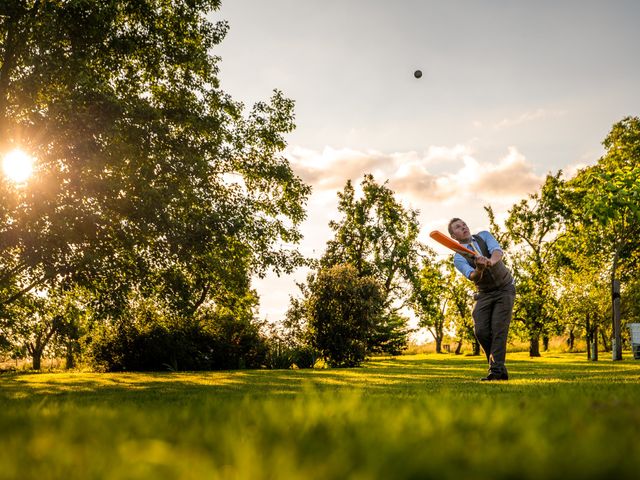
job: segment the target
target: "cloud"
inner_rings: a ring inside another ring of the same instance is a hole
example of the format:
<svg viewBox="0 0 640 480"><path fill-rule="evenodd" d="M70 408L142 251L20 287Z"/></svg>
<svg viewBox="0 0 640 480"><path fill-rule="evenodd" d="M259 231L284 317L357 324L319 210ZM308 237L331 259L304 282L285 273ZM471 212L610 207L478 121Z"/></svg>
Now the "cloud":
<svg viewBox="0 0 640 480"><path fill-rule="evenodd" d="M287 155L295 172L306 182L312 185L317 193L340 191L348 179L357 185L365 173L371 173L378 182L389 181L390 188L402 197L418 203L431 202L446 202L461 198L476 198L493 201L497 197L506 200L523 197L537 189L545 179L535 174L532 166L515 147L509 147L507 154L496 162L482 163L475 158L470 147L461 145L451 147L431 146L421 153L413 151L387 154L375 151L364 151L326 147L322 152L295 147L288 150Z"/></svg>
<svg viewBox="0 0 640 480"><path fill-rule="evenodd" d="M320 152L299 147L294 147L287 150L286 155L293 167L295 172L306 182L314 186L314 189L327 190L341 189L348 178L354 180L361 177L365 173L381 172L388 169L388 162L393 161L392 157L375 151L360 151L349 149L334 149L330 147L326 147Z"/></svg>
<svg viewBox="0 0 640 480"><path fill-rule="evenodd" d="M499 163L495 164L489 164L482 166L476 178L476 182L473 183L473 187L476 192L484 192L500 196L521 197L533 192L544 182L544 177L536 175L533 171L533 167L519 151L514 147L509 147L507 155L501 159Z"/></svg>

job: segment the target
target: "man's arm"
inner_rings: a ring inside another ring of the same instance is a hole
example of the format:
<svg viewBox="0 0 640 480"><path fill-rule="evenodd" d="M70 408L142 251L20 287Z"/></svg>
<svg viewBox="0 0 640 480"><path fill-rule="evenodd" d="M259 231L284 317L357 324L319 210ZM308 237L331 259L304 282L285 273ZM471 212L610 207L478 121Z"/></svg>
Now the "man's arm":
<svg viewBox="0 0 640 480"><path fill-rule="evenodd" d="M490 253L490 257L491 258L487 259L486 266L490 267L496 264L501 261L503 257L503 253L497 241L490 232L484 231L479 233L479 234L485 242Z"/></svg>
<svg viewBox="0 0 640 480"><path fill-rule="evenodd" d="M489 260L484 257L480 256L475 258L476 265L475 269L471 266L463 256L459 254L455 254L454 259L454 264L457 269L467 278L471 280L475 280L481 278L483 272L488 265L486 264Z"/></svg>
<svg viewBox="0 0 640 480"><path fill-rule="evenodd" d="M462 255L456 253L454 256L454 265L459 272L463 274L467 278L471 278L471 274L472 274L474 270L473 268Z"/></svg>
<svg viewBox="0 0 640 480"><path fill-rule="evenodd" d="M477 268L474 270L472 270L468 278L474 281L481 278L484 270L486 268L483 266L477 265Z"/></svg>
<svg viewBox="0 0 640 480"><path fill-rule="evenodd" d="M503 252L500 250L494 250L491 255L487 262L487 267L491 267L501 261L503 257Z"/></svg>

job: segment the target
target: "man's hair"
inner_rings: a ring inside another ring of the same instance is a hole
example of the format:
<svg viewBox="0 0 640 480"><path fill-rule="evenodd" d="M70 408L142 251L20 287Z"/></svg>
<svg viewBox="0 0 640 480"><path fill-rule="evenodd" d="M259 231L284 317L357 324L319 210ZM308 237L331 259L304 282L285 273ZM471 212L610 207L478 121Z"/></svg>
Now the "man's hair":
<svg viewBox="0 0 640 480"><path fill-rule="evenodd" d="M462 221L462 219L455 217L450 220L448 224L448 231L450 235L453 235L452 227L451 226L454 222L458 221Z"/></svg>

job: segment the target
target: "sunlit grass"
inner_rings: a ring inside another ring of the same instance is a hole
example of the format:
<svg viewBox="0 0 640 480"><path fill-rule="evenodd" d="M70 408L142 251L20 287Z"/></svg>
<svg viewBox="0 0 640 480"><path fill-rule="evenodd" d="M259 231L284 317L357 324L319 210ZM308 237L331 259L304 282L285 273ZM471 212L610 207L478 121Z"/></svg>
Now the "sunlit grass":
<svg viewBox="0 0 640 480"><path fill-rule="evenodd" d="M131 479L240 479L507 478L635 478L640 454L640 360L587 362L582 355L550 354L536 360L518 353L509 355L510 382L488 383L478 381L485 371L483 358L436 354L373 359L363 369L96 374L86 373L0 374L0 478Z"/></svg>

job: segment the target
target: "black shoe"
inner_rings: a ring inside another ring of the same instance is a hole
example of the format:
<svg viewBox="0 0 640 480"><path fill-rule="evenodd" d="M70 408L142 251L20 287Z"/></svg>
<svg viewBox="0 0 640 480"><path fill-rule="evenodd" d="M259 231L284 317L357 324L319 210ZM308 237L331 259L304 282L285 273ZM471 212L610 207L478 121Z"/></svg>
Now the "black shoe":
<svg viewBox="0 0 640 480"><path fill-rule="evenodd" d="M508 380L508 374L506 373L500 374L490 373L485 377L480 380L483 381L504 381Z"/></svg>

